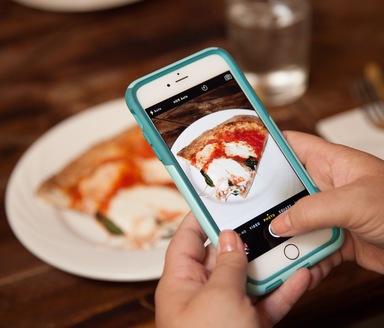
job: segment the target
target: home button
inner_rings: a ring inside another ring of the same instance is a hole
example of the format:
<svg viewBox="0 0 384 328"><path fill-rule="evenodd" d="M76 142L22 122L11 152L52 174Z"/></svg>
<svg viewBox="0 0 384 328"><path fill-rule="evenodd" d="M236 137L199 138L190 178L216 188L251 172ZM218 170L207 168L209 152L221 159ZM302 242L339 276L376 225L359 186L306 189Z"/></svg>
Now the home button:
<svg viewBox="0 0 384 328"><path fill-rule="evenodd" d="M298 258L300 253L299 249L296 245L292 244L289 244L284 247L284 254L288 259L293 260L297 259Z"/></svg>

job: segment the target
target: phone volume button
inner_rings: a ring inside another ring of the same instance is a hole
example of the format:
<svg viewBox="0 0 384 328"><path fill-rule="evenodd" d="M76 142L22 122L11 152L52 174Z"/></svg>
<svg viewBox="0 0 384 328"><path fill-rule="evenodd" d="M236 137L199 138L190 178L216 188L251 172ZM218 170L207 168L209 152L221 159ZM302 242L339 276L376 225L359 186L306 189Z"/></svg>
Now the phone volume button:
<svg viewBox="0 0 384 328"><path fill-rule="evenodd" d="M150 139L146 134L144 130L142 131L144 136L147 141L154 151L156 150L154 149L153 149L153 145Z"/></svg>
<svg viewBox="0 0 384 328"><path fill-rule="evenodd" d="M143 130L143 126L141 122L138 118L134 111L130 110L131 113L135 119L141 129Z"/></svg>
<svg viewBox="0 0 384 328"><path fill-rule="evenodd" d="M149 138L146 134L144 130L143 133L143 134L145 138L152 148L159 160L162 161L162 159L160 155L151 142Z"/></svg>
<svg viewBox="0 0 384 328"><path fill-rule="evenodd" d="M154 151L156 155L161 162L163 162L162 158L156 149L152 146L152 148Z"/></svg>

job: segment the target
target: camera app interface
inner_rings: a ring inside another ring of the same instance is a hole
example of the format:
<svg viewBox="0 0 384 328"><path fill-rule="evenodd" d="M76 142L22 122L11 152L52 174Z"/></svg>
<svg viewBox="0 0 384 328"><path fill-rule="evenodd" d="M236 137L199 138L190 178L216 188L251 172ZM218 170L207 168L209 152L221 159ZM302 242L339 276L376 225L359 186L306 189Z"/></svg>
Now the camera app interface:
<svg viewBox="0 0 384 328"><path fill-rule="evenodd" d="M307 191L259 117L231 73L228 71L146 109L147 113L167 144L204 204L220 229L234 229L243 240L249 262L288 239L272 235L269 229L270 222L278 215L290 207L299 199L309 193Z"/></svg>

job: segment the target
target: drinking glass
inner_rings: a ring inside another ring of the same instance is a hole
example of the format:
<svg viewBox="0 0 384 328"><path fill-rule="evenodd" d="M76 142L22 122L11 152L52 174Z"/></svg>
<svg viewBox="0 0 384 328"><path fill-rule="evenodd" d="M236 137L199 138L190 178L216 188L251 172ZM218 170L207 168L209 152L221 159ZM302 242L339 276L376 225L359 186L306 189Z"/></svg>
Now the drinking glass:
<svg viewBox="0 0 384 328"><path fill-rule="evenodd" d="M277 106L292 103L302 96L307 87L309 68L310 8L309 0L227 0L227 12L228 34L233 54L253 88L265 104Z"/></svg>

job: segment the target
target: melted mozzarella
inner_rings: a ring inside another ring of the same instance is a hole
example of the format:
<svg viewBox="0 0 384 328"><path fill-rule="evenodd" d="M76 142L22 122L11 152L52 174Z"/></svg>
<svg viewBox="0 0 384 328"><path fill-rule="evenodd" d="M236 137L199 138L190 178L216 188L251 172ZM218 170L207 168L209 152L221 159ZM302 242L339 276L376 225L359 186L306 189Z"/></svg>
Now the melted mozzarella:
<svg viewBox="0 0 384 328"><path fill-rule="evenodd" d="M97 207L99 203L111 190L116 182L120 177L121 172L124 167L119 163L107 163L97 168L97 170L90 175L80 180L78 188L80 192L83 197L82 210L87 213L93 213L97 211Z"/></svg>
<svg viewBox="0 0 384 328"><path fill-rule="evenodd" d="M218 146L218 144L216 143L211 143L213 144L208 144L200 151L196 153L196 166L198 169L202 169L204 166L209 160L212 154Z"/></svg>
<svg viewBox="0 0 384 328"><path fill-rule="evenodd" d="M234 157L238 156L246 159L252 156L252 157L256 157L256 155L254 151L251 146L247 143L243 141L239 141L241 142L234 142L226 143L225 146L225 151L226 155L230 157Z"/></svg>
<svg viewBox="0 0 384 328"><path fill-rule="evenodd" d="M159 220L166 220L167 214L179 214L173 221L174 224L178 223L190 209L179 192L172 188L157 186L137 186L129 189L121 189L111 201L107 216L120 228L125 232L128 238L144 243L160 237L162 231L159 231Z"/></svg>
<svg viewBox="0 0 384 328"><path fill-rule="evenodd" d="M213 182L215 186L223 190L228 188L228 182L223 184L223 180L229 181L228 180L239 182L244 182L244 184L250 180L251 176L250 172L249 172L241 165L237 162L231 159L222 158L213 160L209 167L207 172L206 172Z"/></svg>
<svg viewBox="0 0 384 328"><path fill-rule="evenodd" d="M139 164L141 171L143 180L147 183L153 183L153 184L157 183L162 184L166 183L170 183L173 181L163 164L156 158L153 158L149 159L141 160Z"/></svg>

